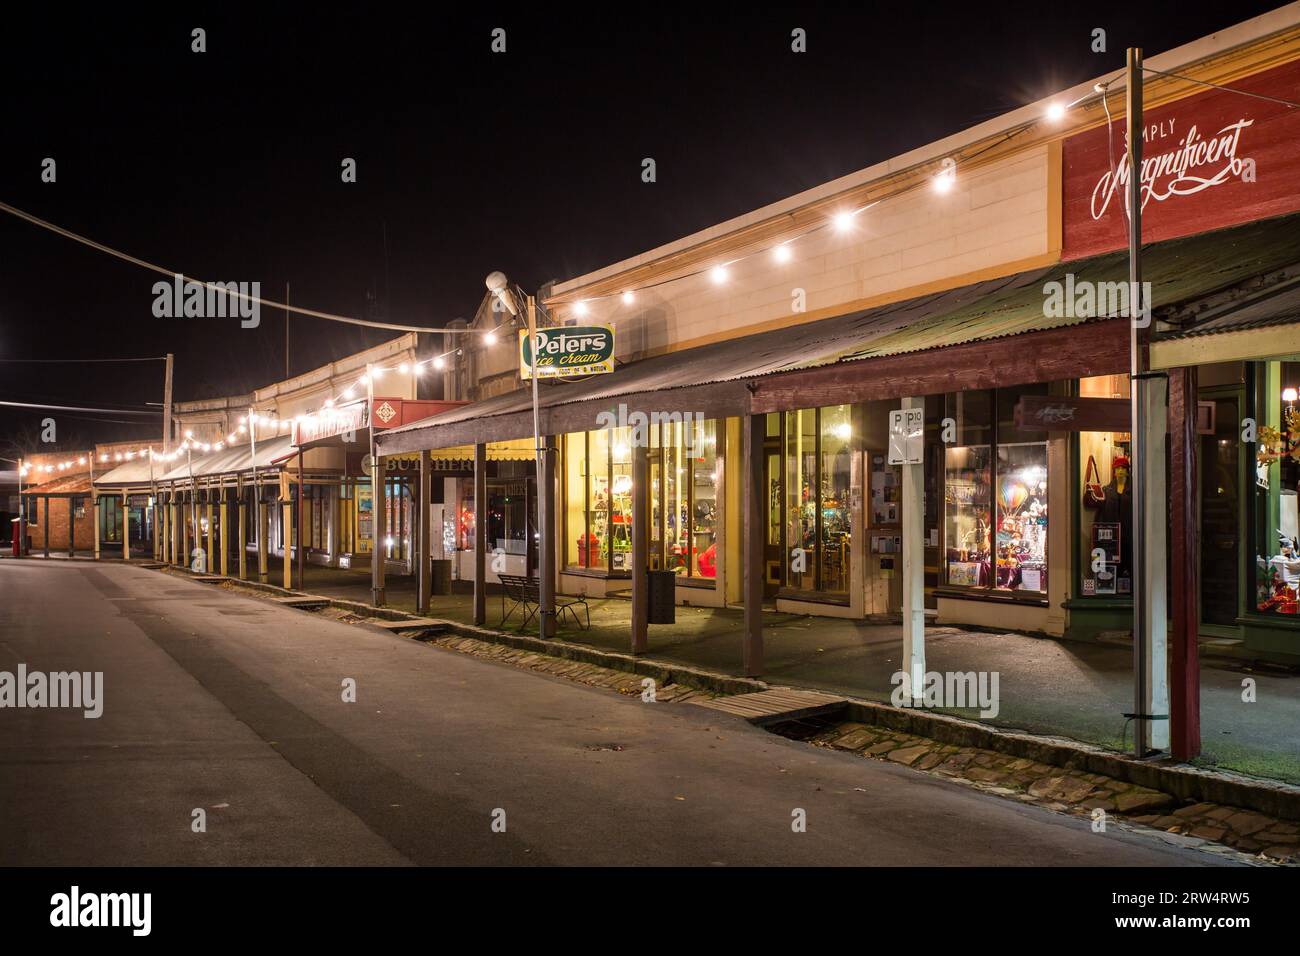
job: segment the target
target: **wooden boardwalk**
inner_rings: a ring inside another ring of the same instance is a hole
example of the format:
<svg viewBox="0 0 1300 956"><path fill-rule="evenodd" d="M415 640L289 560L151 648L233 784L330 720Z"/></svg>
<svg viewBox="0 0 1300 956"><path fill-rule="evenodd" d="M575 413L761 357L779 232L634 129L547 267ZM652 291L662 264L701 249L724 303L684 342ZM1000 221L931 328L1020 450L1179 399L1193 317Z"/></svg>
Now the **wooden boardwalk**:
<svg viewBox="0 0 1300 956"><path fill-rule="evenodd" d="M275 597L271 599L276 603L285 606L306 610L314 610L329 606L330 599L325 597L309 595L289 595L291 596Z"/></svg>
<svg viewBox="0 0 1300 956"><path fill-rule="evenodd" d="M391 620L373 618L366 620L366 624L386 629L391 631L435 629L444 630L448 625L448 621L429 618L418 618Z"/></svg>
<svg viewBox="0 0 1300 956"><path fill-rule="evenodd" d="M843 708L847 702L845 698L815 691L786 688L776 688L760 692L691 701L696 705L740 716L754 723L766 723L797 719L833 713Z"/></svg>

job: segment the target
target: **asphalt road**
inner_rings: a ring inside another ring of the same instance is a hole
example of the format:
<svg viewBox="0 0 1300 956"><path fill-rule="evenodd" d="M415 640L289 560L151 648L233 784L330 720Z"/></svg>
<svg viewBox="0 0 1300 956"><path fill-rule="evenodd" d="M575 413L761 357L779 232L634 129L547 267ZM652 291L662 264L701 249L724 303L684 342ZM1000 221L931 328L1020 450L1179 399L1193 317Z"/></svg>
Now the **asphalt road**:
<svg viewBox="0 0 1300 956"><path fill-rule="evenodd" d="M0 671L103 671L104 716L87 720L79 710L0 709L0 865L450 864L885 865L1215 865L1223 861L1209 853L1173 846L1151 833L1093 832L1085 822L985 794L902 768L775 737L732 717L687 704L655 704L474 658L139 568L111 564L1 560L0 565ZM807 832L792 832L792 811L806 810ZM195 808L206 810L206 833L191 830ZM356 680L356 703L342 700L346 678ZM496 810L504 810L505 833L492 831Z"/></svg>

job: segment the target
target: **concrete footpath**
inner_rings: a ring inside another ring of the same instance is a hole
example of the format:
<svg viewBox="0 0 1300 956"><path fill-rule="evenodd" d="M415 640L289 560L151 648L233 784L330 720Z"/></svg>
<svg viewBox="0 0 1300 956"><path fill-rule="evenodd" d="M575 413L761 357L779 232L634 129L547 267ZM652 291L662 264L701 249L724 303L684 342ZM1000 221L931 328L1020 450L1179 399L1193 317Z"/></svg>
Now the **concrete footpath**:
<svg viewBox="0 0 1300 956"><path fill-rule="evenodd" d="M1169 843L1159 833L1118 826L1097 834L1082 820L993 796L905 768L768 734L739 719L687 703L654 703L453 652L185 579L125 565L0 561L0 667L104 672L103 717L86 720L78 710L0 710L0 865L203 864L482 864L895 865L956 864L1194 865L1226 863L1224 857ZM193 831L194 810L204 811L207 832ZM806 833L791 826L796 811L805 812ZM355 702L345 699L349 680L357 682Z"/></svg>
<svg viewBox="0 0 1300 956"><path fill-rule="evenodd" d="M1124 751L1128 729L1122 714L1132 710L1132 651L1122 647L930 626L926 634L927 666L936 671L997 671L1000 675L1001 713L987 722L1002 728L1059 736ZM1206 659L1202 665L1202 755L1195 764L1300 785L1300 675ZM823 690L867 700L887 701L893 688L890 677L900 666L901 630L898 626L767 612L764 621L768 681ZM733 675L741 675L741 610L677 607L677 624L651 626L649 656L653 658ZM559 634L564 640L622 653L629 652L630 603L622 598L590 600L592 628L585 631L563 622ZM310 567L304 590L369 604L369 573ZM466 593L435 597L430 615L471 624L472 600ZM389 577L387 606L413 612L416 603L410 578ZM503 611L499 595L488 596L488 627L497 627ZM1256 701L1242 701L1242 680L1255 680ZM947 711L960 716L973 716L973 711ZM513 632L518 613L505 630Z"/></svg>

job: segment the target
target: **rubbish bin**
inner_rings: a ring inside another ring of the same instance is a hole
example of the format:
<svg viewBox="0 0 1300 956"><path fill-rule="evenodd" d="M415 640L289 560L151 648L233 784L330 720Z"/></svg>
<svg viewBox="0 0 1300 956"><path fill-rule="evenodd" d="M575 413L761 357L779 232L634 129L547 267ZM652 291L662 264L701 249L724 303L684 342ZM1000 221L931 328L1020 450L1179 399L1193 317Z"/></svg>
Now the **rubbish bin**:
<svg viewBox="0 0 1300 956"><path fill-rule="evenodd" d="M436 595L447 595L452 593L451 582L451 559L433 559L431 563L431 594Z"/></svg>
<svg viewBox="0 0 1300 956"><path fill-rule="evenodd" d="M675 572L670 570L659 571L647 571L648 583L648 623L653 624L675 624Z"/></svg>

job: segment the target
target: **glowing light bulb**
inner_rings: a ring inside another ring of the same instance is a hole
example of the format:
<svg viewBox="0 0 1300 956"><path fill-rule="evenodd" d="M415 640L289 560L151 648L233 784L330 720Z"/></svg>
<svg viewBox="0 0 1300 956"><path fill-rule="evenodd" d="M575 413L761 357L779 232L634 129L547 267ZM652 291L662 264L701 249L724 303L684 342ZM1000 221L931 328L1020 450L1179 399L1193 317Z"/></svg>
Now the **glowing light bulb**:
<svg viewBox="0 0 1300 956"><path fill-rule="evenodd" d="M853 214L849 212L840 212L833 217L833 221L836 231L841 233L845 233L851 230L853 225Z"/></svg>
<svg viewBox="0 0 1300 956"><path fill-rule="evenodd" d="M720 285L726 282L728 277L728 272L724 265L718 265L713 268L710 273L713 283Z"/></svg>
<svg viewBox="0 0 1300 956"><path fill-rule="evenodd" d="M635 301L635 296L633 292L629 290L622 293L621 298L624 305L632 305Z"/></svg>
<svg viewBox="0 0 1300 956"><path fill-rule="evenodd" d="M1064 118L1066 111L1065 105L1060 103L1053 103L1049 105L1046 114L1048 120L1057 122Z"/></svg>
<svg viewBox="0 0 1300 956"><path fill-rule="evenodd" d="M445 368L446 361L443 356L438 356L433 359L433 367L437 370L441 370Z"/></svg>
<svg viewBox="0 0 1300 956"><path fill-rule="evenodd" d="M790 261L792 257L792 251L787 243L782 243L773 250L774 259L779 263L785 263Z"/></svg>
<svg viewBox="0 0 1300 956"><path fill-rule="evenodd" d="M580 301L575 303L574 310L576 315L581 316L586 316L589 310L586 302Z"/></svg>
<svg viewBox="0 0 1300 956"><path fill-rule="evenodd" d="M403 362L399 366L398 370L400 374L407 374L409 368L408 363Z"/></svg>
<svg viewBox="0 0 1300 956"><path fill-rule="evenodd" d="M351 400L354 396L354 392L352 388L344 389L342 396L345 400Z"/></svg>
<svg viewBox="0 0 1300 956"><path fill-rule="evenodd" d="M1289 403L1295 403L1300 395L1296 387L1288 387L1283 390L1282 395L1283 400Z"/></svg>
<svg viewBox="0 0 1300 956"><path fill-rule="evenodd" d="M497 335L495 331L491 330L485 332L483 338L485 344L489 346L495 345L497 341Z"/></svg>

